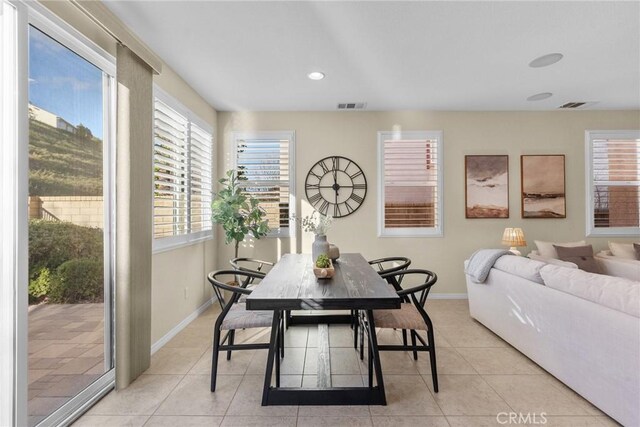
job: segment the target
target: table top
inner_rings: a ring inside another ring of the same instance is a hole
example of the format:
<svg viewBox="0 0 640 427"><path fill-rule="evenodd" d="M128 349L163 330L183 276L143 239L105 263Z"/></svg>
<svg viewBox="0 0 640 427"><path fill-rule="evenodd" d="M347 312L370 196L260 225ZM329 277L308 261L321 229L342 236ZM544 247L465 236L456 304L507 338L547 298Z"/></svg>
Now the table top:
<svg viewBox="0 0 640 427"><path fill-rule="evenodd" d="M334 310L367 309L389 309L400 308L400 299L397 295L369 264L361 254L355 253L341 254L339 261L334 262L335 274L332 279L319 279L314 276L311 255L305 254L285 254L246 299L246 307L250 310Z"/></svg>

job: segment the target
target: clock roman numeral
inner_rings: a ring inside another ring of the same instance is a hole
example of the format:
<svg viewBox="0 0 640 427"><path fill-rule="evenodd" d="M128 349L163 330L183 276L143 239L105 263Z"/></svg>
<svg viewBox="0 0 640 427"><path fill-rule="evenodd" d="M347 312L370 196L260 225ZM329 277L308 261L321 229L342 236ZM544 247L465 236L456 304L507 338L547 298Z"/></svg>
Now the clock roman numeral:
<svg viewBox="0 0 640 427"><path fill-rule="evenodd" d="M354 200L357 204L363 204L361 203L365 200L363 198L358 195L357 195L354 193L352 193L349 198L350 199Z"/></svg>
<svg viewBox="0 0 640 427"><path fill-rule="evenodd" d="M344 202L345 208L346 206L347 211L349 214L353 212L354 210L354 209L348 202L348 200Z"/></svg>
<svg viewBox="0 0 640 427"><path fill-rule="evenodd" d="M325 172L325 174L329 172L329 168L326 165L324 161L322 161L318 163L321 167L324 174Z"/></svg>
<svg viewBox="0 0 640 427"><path fill-rule="evenodd" d="M318 211L324 215L326 215L330 203L328 201L324 200L323 201L323 202L318 210Z"/></svg>
<svg viewBox="0 0 640 427"><path fill-rule="evenodd" d="M363 175L363 172L360 170L351 175L349 175L352 180L358 177L359 176Z"/></svg>
<svg viewBox="0 0 640 427"><path fill-rule="evenodd" d="M308 197L308 201L313 205L315 206L322 198L320 192L318 192Z"/></svg>
<svg viewBox="0 0 640 427"><path fill-rule="evenodd" d="M339 157L335 156L336 157L332 157L332 169L335 171L340 169L339 166Z"/></svg>
<svg viewBox="0 0 640 427"><path fill-rule="evenodd" d="M318 179L319 182L322 178L322 176L317 174L312 170L309 173L309 175L311 175Z"/></svg>
<svg viewBox="0 0 640 427"><path fill-rule="evenodd" d="M362 189L362 190L366 189L366 184L354 184L353 187L354 190Z"/></svg>
<svg viewBox="0 0 640 427"><path fill-rule="evenodd" d="M313 184L307 183L306 184L306 189L309 190L319 189L320 183Z"/></svg>
<svg viewBox="0 0 640 427"><path fill-rule="evenodd" d="M334 212L333 216L336 217L340 217L342 215L341 211L340 206L339 204L335 204L334 207Z"/></svg>

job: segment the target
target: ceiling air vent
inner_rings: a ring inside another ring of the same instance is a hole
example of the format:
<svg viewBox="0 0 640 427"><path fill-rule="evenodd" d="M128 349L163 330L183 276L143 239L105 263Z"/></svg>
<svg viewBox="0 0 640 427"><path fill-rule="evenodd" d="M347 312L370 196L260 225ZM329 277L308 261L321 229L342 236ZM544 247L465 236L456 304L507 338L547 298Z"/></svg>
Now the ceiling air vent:
<svg viewBox="0 0 640 427"><path fill-rule="evenodd" d="M588 103L586 102L569 102L557 107L560 109L575 109L583 106Z"/></svg>
<svg viewBox="0 0 640 427"><path fill-rule="evenodd" d="M337 108L339 110L362 110L366 108L366 103L362 102L359 102L355 103L338 103Z"/></svg>

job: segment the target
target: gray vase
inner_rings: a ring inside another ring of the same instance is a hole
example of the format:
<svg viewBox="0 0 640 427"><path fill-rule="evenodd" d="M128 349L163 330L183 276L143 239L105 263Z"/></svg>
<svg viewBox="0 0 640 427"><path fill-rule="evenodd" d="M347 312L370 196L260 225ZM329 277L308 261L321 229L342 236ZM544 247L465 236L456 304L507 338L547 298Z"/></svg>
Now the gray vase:
<svg viewBox="0 0 640 427"><path fill-rule="evenodd" d="M312 245L312 257L314 264L318 257L323 254L328 256L330 244L328 243L326 235L316 235L314 241Z"/></svg>

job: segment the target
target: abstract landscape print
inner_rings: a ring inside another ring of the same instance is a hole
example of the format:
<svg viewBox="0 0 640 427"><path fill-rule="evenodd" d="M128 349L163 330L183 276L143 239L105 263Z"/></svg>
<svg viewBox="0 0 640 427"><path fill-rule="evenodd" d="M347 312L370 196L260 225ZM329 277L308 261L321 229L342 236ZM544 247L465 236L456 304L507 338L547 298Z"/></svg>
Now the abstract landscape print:
<svg viewBox="0 0 640 427"><path fill-rule="evenodd" d="M465 160L465 176L466 218L509 218L509 198L508 155L466 155Z"/></svg>
<svg viewBox="0 0 640 427"><path fill-rule="evenodd" d="M521 196L522 212L522 218L566 218L565 181L565 155L521 155L521 184L522 192Z"/></svg>

